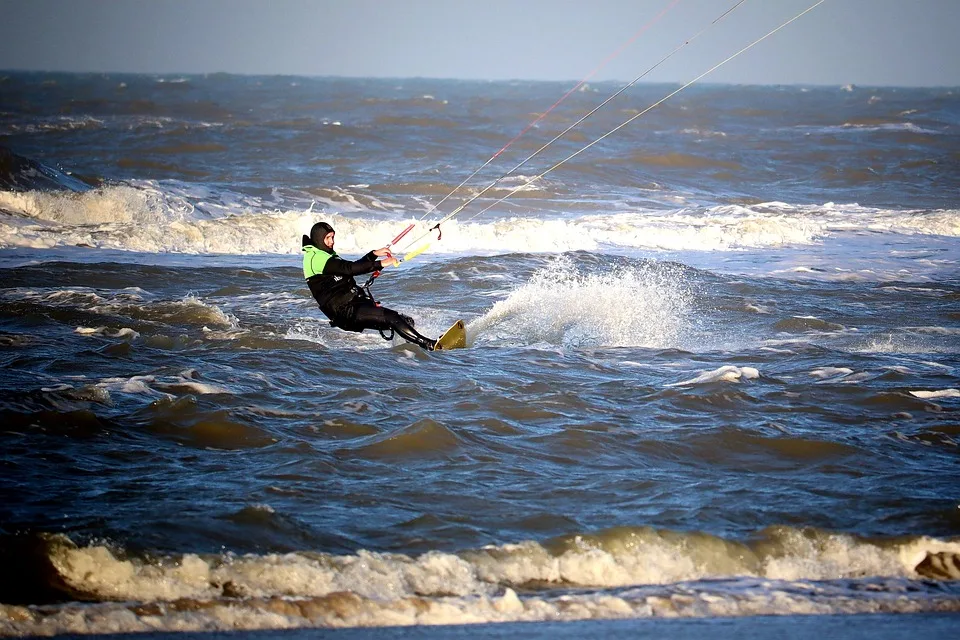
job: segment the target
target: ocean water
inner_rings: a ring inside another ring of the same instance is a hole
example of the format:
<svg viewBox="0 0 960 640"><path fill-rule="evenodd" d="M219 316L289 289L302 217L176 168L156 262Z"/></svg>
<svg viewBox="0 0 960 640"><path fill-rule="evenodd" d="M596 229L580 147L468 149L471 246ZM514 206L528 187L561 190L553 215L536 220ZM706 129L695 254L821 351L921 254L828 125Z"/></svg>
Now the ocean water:
<svg viewBox="0 0 960 640"><path fill-rule="evenodd" d="M811 636L857 637L857 629L927 627L944 636L960 605L960 89L695 85L554 170L542 173L678 87L639 84L521 166L521 162L616 90L617 83L590 84L573 94L448 199L440 201L569 89L565 83L263 77L81 75L7 72L0 82L0 636L481 624L449 634L641 634L651 619L696 618L695 627L651 627L657 632L743 636L787 629L759 616L801 616ZM458 318L467 322L469 348L432 354L372 332L348 333L330 328L302 281L299 238L321 219L336 227L338 252L355 258L416 226L395 248L399 256L428 249L379 277L372 291L385 305L415 317L419 331L435 337ZM622 620L596 631L580 626L593 619ZM464 203L462 212L432 232L431 225Z"/></svg>

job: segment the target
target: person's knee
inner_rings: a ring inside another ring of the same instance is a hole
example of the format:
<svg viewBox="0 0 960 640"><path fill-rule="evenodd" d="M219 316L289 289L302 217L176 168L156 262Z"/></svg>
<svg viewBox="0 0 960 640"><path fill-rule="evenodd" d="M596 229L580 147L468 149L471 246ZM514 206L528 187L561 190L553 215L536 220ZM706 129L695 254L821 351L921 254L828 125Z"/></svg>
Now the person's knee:
<svg viewBox="0 0 960 640"><path fill-rule="evenodd" d="M395 328L406 328L413 329L414 324L409 317L390 309L382 308L384 318L388 324Z"/></svg>

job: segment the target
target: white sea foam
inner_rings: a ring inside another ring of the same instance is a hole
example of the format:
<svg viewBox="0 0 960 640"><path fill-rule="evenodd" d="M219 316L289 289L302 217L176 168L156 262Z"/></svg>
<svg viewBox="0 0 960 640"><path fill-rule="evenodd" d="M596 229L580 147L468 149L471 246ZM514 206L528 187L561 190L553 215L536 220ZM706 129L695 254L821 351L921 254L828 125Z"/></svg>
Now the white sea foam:
<svg viewBox="0 0 960 640"><path fill-rule="evenodd" d="M855 579L873 575L877 578L918 579L918 567L932 554L959 554L960 544L922 536L874 543L841 533L819 532L780 527L766 532L761 541L751 546L699 533L680 533L643 528L619 532L614 535L573 537L561 551L552 551L533 541L487 547L455 554L435 550L415 557L402 554L362 551L348 556L308 552L258 555L211 555L187 554L143 561L98 544L80 548L70 543L53 546L50 560L60 579L71 588L99 600L168 602L188 598L207 600L225 595L250 599L275 597L316 598L346 592L387 603L412 596L432 599L493 597L504 588L543 583L566 587L604 589L642 585L672 585L691 581L743 578L786 581ZM276 513L268 505L254 507L267 519Z"/></svg>
<svg viewBox="0 0 960 640"><path fill-rule="evenodd" d="M225 394L230 392L225 386L198 380L193 376L181 374L176 376L163 376L147 375L126 377L116 377L104 378L93 386L114 394L144 395L156 398L167 398L184 395Z"/></svg>
<svg viewBox="0 0 960 640"><path fill-rule="evenodd" d="M162 382L156 382L153 386L166 392L181 394L194 394L198 395L213 394L225 394L230 393L226 387L218 385L190 380L182 380L177 380Z"/></svg>
<svg viewBox="0 0 960 640"><path fill-rule="evenodd" d="M823 130L827 132L837 132L846 129L854 130L858 132L872 132L891 131L896 132L903 131L913 133L933 135L938 135L942 133L941 131L924 127L908 122L900 123L883 123L875 124L845 123L838 127L828 127ZM875 101L872 97L871 103ZM881 100L876 97L876 101Z"/></svg>
<svg viewBox="0 0 960 640"><path fill-rule="evenodd" d="M113 338L125 338L136 339L140 334L133 329L125 327L117 330L113 330L103 326L99 327L76 327L74 332L80 335L101 335Z"/></svg>
<svg viewBox="0 0 960 640"><path fill-rule="evenodd" d="M950 210L926 211L907 211L897 212L885 210L874 211L872 216L867 221L867 228L872 231L887 231L901 233L915 233L925 235L939 235L951 237L960 237L960 210Z"/></svg>
<svg viewBox="0 0 960 640"><path fill-rule="evenodd" d="M923 390L910 391L910 394L918 398L925 399L954 398L960 397L960 389L952 388L931 391Z"/></svg>
<svg viewBox="0 0 960 640"><path fill-rule="evenodd" d="M363 193L363 188L326 188L316 195L313 207L277 209L274 202L233 192L177 182L134 181L81 193L0 192L0 247L30 247L79 246L156 253L294 254L300 252L300 239L318 219L325 219L338 229L338 250L345 253L362 253L382 244L412 219L403 219L404 204L384 201ZM432 241L430 253L485 254L515 251L560 252L576 249L620 248L625 250L720 251L813 244L831 233L855 230L960 237L960 214L957 210L899 211L830 203L799 206L778 202L748 206L727 205L701 209L684 208L670 211L625 211L561 218L513 217L455 218L442 225L442 241ZM420 223L405 241L432 238L428 223ZM512 176L503 186L511 188L523 183L524 176ZM400 245L403 252L420 246Z"/></svg>
<svg viewBox="0 0 960 640"><path fill-rule="evenodd" d="M721 131L705 130L697 128L687 128L680 131L681 134L692 135L699 138L716 137L727 137L726 133Z"/></svg>
<svg viewBox="0 0 960 640"><path fill-rule="evenodd" d="M92 335L102 333L107 329L104 327L76 327L75 333L82 335Z"/></svg>
<svg viewBox="0 0 960 640"><path fill-rule="evenodd" d="M760 375L758 369L751 367L739 367L731 365L727 365L716 369L702 373L693 378L679 382L666 384L666 387L686 386L719 382L737 382L741 380L748 380L758 378Z"/></svg>
<svg viewBox="0 0 960 640"><path fill-rule="evenodd" d="M689 319L690 294L681 273L664 265L649 264L596 273L582 273L570 259L558 257L550 267L539 272L505 299L497 302L485 315L469 324L468 333L480 340L525 345L546 344L573 347L612 347L635 346L658 348L677 347L686 337Z"/></svg>
<svg viewBox="0 0 960 640"><path fill-rule="evenodd" d="M7 121L0 124L0 134L28 134L45 133L53 131L69 131L97 129L104 126L104 119L86 115L80 116L62 116L34 117L30 121L16 122Z"/></svg>
<svg viewBox="0 0 960 640"><path fill-rule="evenodd" d="M726 584L657 591L633 590L614 593L580 593L561 596L522 594L508 588L496 595L434 599L415 596L386 600L367 598L348 592L312 599L267 599L199 601L187 599L175 606L142 607L120 603L91 605L82 609L55 607L36 610L0 604L0 629L10 635L28 635L159 632L230 632L303 628L388 627L419 625L457 625L482 623L654 618L707 618L787 614L804 615L940 612L958 611L957 602L948 596L936 598L920 593L892 598L883 593L864 592L852 597L849 591L819 588L807 583L763 583L762 588L731 592ZM482 635L495 635L489 630Z"/></svg>
<svg viewBox="0 0 960 640"><path fill-rule="evenodd" d="M160 396L164 395L154 390L151 385L157 379L153 376L148 375L146 376L134 376L129 378L117 377L106 378L100 381L97 386L109 392L129 394L139 394Z"/></svg>
<svg viewBox="0 0 960 640"><path fill-rule="evenodd" d="M549 184L549 180L532 175L515 174L499 179L493 193L500 197L508 192L523 192L538 191L544 188L544 185ZM504 193L497 193L502 190Z"/></svg>
<svg viewBox="0 0 960 640"><path fill-rule="evenodd" d="M642 528L571 538L557 551L531 541L485 547L456 554L432 550L419 556L363 551L341 556L309 552L258 555L188 554L143 560L99 544L79 548L61 535L48 556L60 582L103 603L87 607L79 627L68 609L25 610L0 604L0 628L22 635L42 628L83 631L215 628L276 628L323 625L346 626L483 622L609 617L692 616L867 612L881 610L921 611L928 596L894 581L926 577L917 570L934 555L957 556L960 543L921 537L872 542L845 534L777 527L764 532L752 546L703 534L673 532ZM268 519L277 513L266 504L249 508ZM529 588L520 596L515 587L547 584L560 593ZM952 597L953 610L960 609L960 601ZM897 602L905 608L890 609Z"/></svg>
<svg viewBox="0 0 960 640"><path fill-rule="evenodd" d="M845 367L821 367L810 372L811 376L822 380L829 379L838 379L853 374L853 370Z"/></svg>
<svg viewBox="0 0 960 640"><path fill-rule="evenodd" d="M584 219L578 224L596 244L642 248L674 250L723 251L735 249L804 244L809 244L824 233L824 226L816 221L753 212L741 207L717 207L706 211L681 211L669 214L639 213L593 216Z"/></svg>

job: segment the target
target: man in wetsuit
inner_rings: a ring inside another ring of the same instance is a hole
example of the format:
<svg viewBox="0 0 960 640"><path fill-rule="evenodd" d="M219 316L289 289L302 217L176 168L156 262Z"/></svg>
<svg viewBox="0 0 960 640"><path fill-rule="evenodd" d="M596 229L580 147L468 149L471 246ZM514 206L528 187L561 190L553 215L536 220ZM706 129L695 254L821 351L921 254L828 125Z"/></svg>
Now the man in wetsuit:
<svg viewBox="0 0 960 640"><path fill-rule="evenodd" d="M365 329L392 330L408 341L428 350L433 350L437 341L417 333L412 319L388 308L379 306L355 281L354 276L370 273L400 263L386 248L372 251L356 261L348 261L339 257L334 250L335 232L331 225L319 221L312 227L310 236L303 235L303 272L308 285L321 310L330 320L330 325L349 331L361 332Z"/></svg>

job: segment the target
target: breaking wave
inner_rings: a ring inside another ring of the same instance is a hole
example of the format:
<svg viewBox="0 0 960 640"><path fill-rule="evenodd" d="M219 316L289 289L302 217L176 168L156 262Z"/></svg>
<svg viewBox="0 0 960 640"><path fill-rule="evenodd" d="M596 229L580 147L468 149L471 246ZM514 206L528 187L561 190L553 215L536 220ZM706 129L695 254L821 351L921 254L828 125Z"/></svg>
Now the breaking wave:
<svg viewBox="0 0 960 640"><path fill-rule="evenodd" d="M0 604L0 632L11 635L162 630L269 629L328 626L377 626L600 618L685 617L785 614L944 611L960 611L960 600L949 586L927 589L915 581L960 578L960 543L923 537L871 540L833 532L776 527L764 530L751 542L738 542L700 533L686 533L642 527L567 536L549 541L496 545L456 553L433 551L417 556L361 550L348 556L304 551L283 554L247 555L222 554L142 555L103 543L79 546L64 535L42 535L15 549L18 561L35 583L27 585L7 572L3 592L59 594L90 602L79 616L76 604L27 607L16 604ZM269 521L281 517L266 505L253 505L243 517Z"/></svg>
<svg viewBox="0 0 960 640"><path fill-rule="evenodd" d="M0 248L23 247L42 249L64 246L156 253L201 254L298 254L301 236L319 219L326 219L340 231L338 249L345 253L361 253L380 245L429 208L423 201L387 202L366 194L363 186L319 188L292 198L252 196L176 182L135 181L80 190L0 190ZM808 245L835 233L858 232L960 236L960 210L899 211L833 204L797 206L779 202L746 206L732 205L665 211L626 211L576 216L559 219L528 217L456 218L443 224L441 241L432 241L429 254L485 255L512 252L549 252L610 250L725 251L755 248ZM433 236L427 223L419 223L406 240L419 238L428 243ZM413 245L397 247L405 252L417 248ZM82 184L67 175L63 179Z"/></svg>

